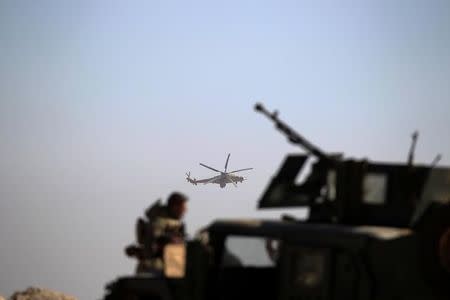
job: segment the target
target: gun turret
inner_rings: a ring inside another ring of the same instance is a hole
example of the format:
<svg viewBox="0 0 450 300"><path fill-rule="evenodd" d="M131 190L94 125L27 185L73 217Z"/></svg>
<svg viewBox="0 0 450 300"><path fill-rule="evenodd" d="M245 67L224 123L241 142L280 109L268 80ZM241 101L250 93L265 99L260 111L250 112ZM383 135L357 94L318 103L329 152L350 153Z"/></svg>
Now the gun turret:
<svg viewBox="0 0 450 300"><path fill-rule="evenodd" d="M413 165L413 156L417 135L413 134L413 140L407 164L375 162L367 160L339 159L332 155L326 153L308 141L285 123L279 120L277 111L271 113L265 109L263 105L259 103L255 105L255 110L264 114L274 122L277 128L285 134L290 142L297 144L319 159L313 164L310 172L300 184L296 182L297 176L303 169L308 156L304 155L288 155L278 173L274 176L259 202L259 208L309 207L309 221L315 222L338 223L352 225L372 225L406 227L414 226L427 208L434 203L450 204L450 168L419 165Z"/></svg>

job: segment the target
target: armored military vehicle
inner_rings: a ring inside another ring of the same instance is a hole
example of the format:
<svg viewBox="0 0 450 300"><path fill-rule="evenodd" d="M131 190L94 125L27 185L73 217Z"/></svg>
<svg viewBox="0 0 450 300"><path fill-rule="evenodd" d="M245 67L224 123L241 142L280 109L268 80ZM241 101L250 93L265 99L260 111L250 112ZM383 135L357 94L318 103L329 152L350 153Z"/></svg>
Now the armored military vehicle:
<svg viewBox="0 0 450 300"><path fill-rule="evenodd" d="M306 207L310 211L306 221L287 216L277 220L217 220L203 230L198 239L186 243L186 262L183 276L175 278L169 276L145 275L119 278L107 287L106 300L119 299L287 299L323 300L328 299L374 299L450 299L450 168L413 164L415 134L407 163L392 164L360 160L345 159L340 155L326 154L277 118L277 113L270 113L259 103L255 109L269 117L290 141L305 148L308 154L288 155L262 195L258 205L261 208ZM296 179L310 157L317 158L303 182L297 183Z"/></svg>

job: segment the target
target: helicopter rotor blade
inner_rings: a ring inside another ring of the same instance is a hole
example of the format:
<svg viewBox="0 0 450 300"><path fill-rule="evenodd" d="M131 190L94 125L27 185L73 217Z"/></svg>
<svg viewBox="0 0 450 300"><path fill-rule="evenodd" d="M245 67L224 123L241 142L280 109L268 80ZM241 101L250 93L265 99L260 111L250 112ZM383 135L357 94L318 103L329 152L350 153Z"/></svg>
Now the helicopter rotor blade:
<svg viewBox="0 0 450 300"><path fill-rule="evenodd" d="M254 168L244 168L246 169L241 169L226 173L228 174L235 173L248 170L252 170Z"/></svg>
<svg viewBox="0 0 450 300"><path fill-rule="evenodd" d="M208 166L201 163L199 164L204 167L212 170L217 172L222 173L222 172L218 170Z"/></svg>
<svg viewBox="0 0 450 300"><path fill-rule="evenodd" d="M225 167L224 171L225 170L224 172L226 173L227 172L227 168L230 156L230 154L228 154L226 161Z"/></svg>

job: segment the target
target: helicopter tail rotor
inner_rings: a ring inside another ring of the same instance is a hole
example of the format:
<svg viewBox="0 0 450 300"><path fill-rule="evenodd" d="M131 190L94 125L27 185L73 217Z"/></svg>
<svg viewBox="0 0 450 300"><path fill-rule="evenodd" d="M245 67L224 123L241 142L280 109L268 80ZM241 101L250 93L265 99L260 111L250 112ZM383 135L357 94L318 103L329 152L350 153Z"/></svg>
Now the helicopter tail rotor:
<svg viewBox="0 0 450 300"><path fill-rule="evenodd" d="M186 173L187 178L186 176L187 183L188 182L194 184L192 185L197 185L197 181L196 178L191 179L190 174L190 172Z"/></svg>

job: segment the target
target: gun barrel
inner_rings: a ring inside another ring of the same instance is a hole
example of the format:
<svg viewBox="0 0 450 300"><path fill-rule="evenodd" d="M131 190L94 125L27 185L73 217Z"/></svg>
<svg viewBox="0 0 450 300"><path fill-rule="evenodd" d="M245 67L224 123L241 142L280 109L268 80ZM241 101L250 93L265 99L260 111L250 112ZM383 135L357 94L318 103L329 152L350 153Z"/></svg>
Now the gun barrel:
<svg viewBox="0 0 450 300"><path fill-rule="evenodd" d="M260 103L255 103L255 110L262 113L274 122L277 128L285 134L290 142L294 143L299 145L318 158L328 160L332 159L319 148L311 143L286 124L279 120L277 110L271 113Z"/></svg>

